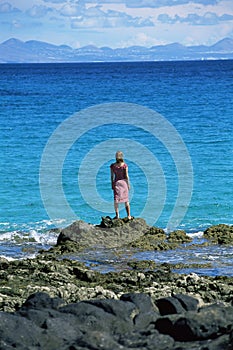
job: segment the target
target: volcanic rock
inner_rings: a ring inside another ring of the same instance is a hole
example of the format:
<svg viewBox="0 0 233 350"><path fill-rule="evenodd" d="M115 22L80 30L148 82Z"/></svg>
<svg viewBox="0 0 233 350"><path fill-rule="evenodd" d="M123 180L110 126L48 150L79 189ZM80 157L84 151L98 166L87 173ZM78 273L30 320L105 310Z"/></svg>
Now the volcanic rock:
<svg viewBox="0 0 233 350"><path fill-rule="evenodd" d="M15 313L0 312L0 350L10 349L27 350L100 350L134 350L138 349L145 350L184 350L188 349L213 350L232 350L233 314L233 306L226 306L222 303L199 307L197 299L190 297L188 301L185 295L173 296L174 301L185 300L185 304L195 306L195 310L190 311L182 308L164 316L159 311L149 296L143 293L133 293L123 294L119 300L112 300L94 299L65 305L60 298L51 298L45 293L33 293ZM162 306L161 302L157 299L156 304Z"/></svg>
<svg viewBox="0 0 233 350"><path fill-rule="evenodd" d="M151 227L147 224L144 219L140 218L135 219L127 221L120 220L111 220L111 224L107 227L102 225L94 225L87 223L83 221L77 221L73 223L69 226L61 230L57 242L57 246L64 244L69 241L74 243L81 248L90 247L104 247L108 248L121 247L126 245L140 237L144 235Z"/></svg>
<svg viewBox="0 0 233 350"><path fill-rule="evenodd" d="M233 244L233 227L232 225L220 224L218 225L214 225L206 229L203 234L203 237L208 239L215 243L220 244Z"/></svg>

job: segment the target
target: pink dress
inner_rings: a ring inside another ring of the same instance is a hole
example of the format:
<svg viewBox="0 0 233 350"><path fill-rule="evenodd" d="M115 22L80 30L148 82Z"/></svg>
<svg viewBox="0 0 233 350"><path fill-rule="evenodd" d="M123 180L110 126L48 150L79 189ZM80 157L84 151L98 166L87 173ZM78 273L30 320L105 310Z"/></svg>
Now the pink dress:
<svg viewBox="0 0 233 350"><path fill-rule="evenodd" d="M112 170L114 174L114 201L118 203L124 203L129 201L128 194L128 186L126 178L126 174L127 164L125 163L121 166L120 166L115 163L112 163L110 167Z"/></svg>

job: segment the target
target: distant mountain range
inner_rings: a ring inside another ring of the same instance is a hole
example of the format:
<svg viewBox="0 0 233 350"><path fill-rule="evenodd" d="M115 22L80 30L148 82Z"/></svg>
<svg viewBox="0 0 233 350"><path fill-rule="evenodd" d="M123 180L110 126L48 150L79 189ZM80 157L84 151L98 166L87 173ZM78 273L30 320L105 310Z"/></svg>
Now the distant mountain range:
<svg viewBox="0 0 233 350"><path fill-rule="evenodd" d="M91 45L86 46L76 49L66 45L62 45L58 46L44 42L32 40L24 42L14 38L12 38L0 44L0 63L36 63L67 62L104 62L127 61L161 61L184 60L200 60L223 59L233 59L233 39L229 38L225 38L219 41L215 44L211 46L199 45L201 46L185 46L178 43L174 43L166 45L153 46L149 48L141 46L133 46L125 48L119 48L113 49L109 47L103 47L99 48L95 46Z"/></svg>

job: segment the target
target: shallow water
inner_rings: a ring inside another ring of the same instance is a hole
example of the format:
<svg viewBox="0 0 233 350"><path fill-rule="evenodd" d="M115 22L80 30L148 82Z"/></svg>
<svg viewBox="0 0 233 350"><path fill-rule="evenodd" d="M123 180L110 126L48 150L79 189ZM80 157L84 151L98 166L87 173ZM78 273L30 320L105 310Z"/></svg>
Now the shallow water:
<svg viewBox="0 0 233 350"><path fill-rule="evenodd" d="M183 245L179 248L167 251L153 251L137 252L137 250L129 249L125 250L111 249L99 249L88 251L75 255L66 255L67 258L85 262L88 267L102 273L106 273L112 271L120 271L124 269L130 269L128 263L136 261L152 261L159 265L165 263L172 264L176 264L180 263L186 265L188 268L175 269L171 270L178 273L195 273L200 275L215 276L224 276L233 277L233 271L232 265L233 257L233 246L221 246L217 245L209 246L197 246L206 241L202 237L194 238L192 243ZM188 266L192 264L199 264L204 266L202 267ZM190 244L197 244L191 247ZM208 263L209 267L205 267Z"/></svg>

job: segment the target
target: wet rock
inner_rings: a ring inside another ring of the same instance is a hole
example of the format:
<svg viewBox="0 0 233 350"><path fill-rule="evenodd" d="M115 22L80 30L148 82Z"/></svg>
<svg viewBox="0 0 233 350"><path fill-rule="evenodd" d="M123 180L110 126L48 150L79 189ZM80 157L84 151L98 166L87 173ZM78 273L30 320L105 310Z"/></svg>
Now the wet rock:
<svg viewBox="0 0 233 350"><path fill-rule="evenodd" d="M156 227L152 226L154 227L150 227L150 228L146 233L145 235L148 235L156 237L156 239L161 240L159 241L163 241L166 240L167 236L164 230L160 228Z"/></svg>
<svg viewBox="0 0 233 350"><path fill-rule="evenodd" d="M149 251L153 250L158 251L168 250L177 248L179 244L175 242L176 243L171 243L166 240L165 239L163 234L158 234L150 233L151 230L150 230L140 237L141 238L136 239L130 243L129 247L135 248L144 251Z"/></svg>
<svg viewBox="0 0 233 350"><path fill-rule="evenodd" d="M210 240L215 243L220 244L233 244L233 226L229 225L221 224L217 225L215 225L210 227L205 230L203 235L204 237L205 238Z"/></svg>
<svg viewBox="0 0 233 350"><path fill-rule="evenodd" d="M9 265L9 263L7 259L3 257L0 257L0 269L4 269L8 267Z"/></svg>
<svg viewBox="0 0 233 350"><path fill-rule="evenodd" d="M181 230L175 230L177 231L173 231L169 233L167 240L170 242L184 243L191 242L192 240L192 238L187 235L185 231Z"/></svg>
<svg viewBox="0 0 233 350"><path fill-rule="evenodd" d="M127 218L120 219L122 218L116 219L112 219L111 217L107 216L106 217L102 217L101 223L100 223L99 227L106 228L118 227L122 226L126 223L129 222L129 219Z"/></svg>
<svg viewBox="0 0 233 350"><path fill-rule="evenodd" d="M178 244L177 242L168 242L167 240L167 236L164 230L160 228L154 227L150 227L145 233L144 235L143 235L131 242L129 246L143 251L149 251L154 250L159 251L173 249L177 248Z"/></svg>
<svg viewBox="0 0 233 350"><path fill-rule="evenodd" d="M133 269L138 270L144 270L142 269L149 270L153 270L160 267L160 266L153 261L149 260L142 260L138 261L136 260L132 260L128 262L127 265L128 266Z"/></svg>
<svg viewBox="0 0 233 350"><path fill-rule="evenodd" d="M173 270L184 269L194 269L209 268L213 268L213 264L209 262L207 263L193 263L189 264L183 263L169 264L171 269Z"/></svg>

